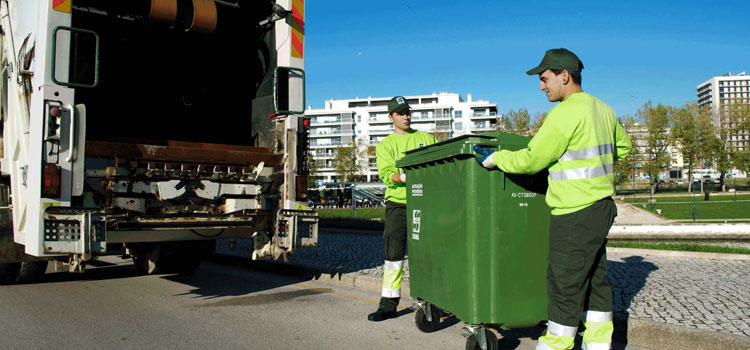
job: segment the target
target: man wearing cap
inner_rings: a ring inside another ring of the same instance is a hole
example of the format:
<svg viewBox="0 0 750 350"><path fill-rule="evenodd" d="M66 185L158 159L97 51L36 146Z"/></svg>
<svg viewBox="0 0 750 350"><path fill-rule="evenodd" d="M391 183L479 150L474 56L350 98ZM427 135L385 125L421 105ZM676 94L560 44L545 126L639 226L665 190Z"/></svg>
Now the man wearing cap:
<svg viewBox="0 0 750 350"><path fill-rule="evenodd" d="M400 290L403 273L403 267L406 248L407 221L406 214L406 175L398 170L395 165L396 161L404 156L406 151L433 144L437 142L433 135L423 132L414 130L410 128L411 113L409 104L403 96L397 96L390 100L388 104L389 117L393 124L394 132L378 143L376 150L377 164L380 179L385 185L386 215L384 237L384 247L385 257L382 294L378 310L368 315L368 321L380 321L391 318L396 317L396 309L400 299Z"/></svg>
<svg viewBox="0 0 750 350"><path fill-rule="evenodd" d="M627 155L632 147L612 108L600 100L582 91L581 86L582 63L576 55L565 49L553 49L547 51L540 64L526 73L530 75L539 75L541 89L550 102L561 102L549 111L540 129L525 149L517 151L500 150L477 159L486 168L498 167L506 173L534 174L546 168L549 172L546 201L552 210L550 229L547 280L548 297L548 325L546 334L539 338L536 349L572 349L579 321L584 320L583 350L611 349L613 306L611 288L607 281L606 237L617 213L615 205L611 197L614 193L613 163Z"/></svg>

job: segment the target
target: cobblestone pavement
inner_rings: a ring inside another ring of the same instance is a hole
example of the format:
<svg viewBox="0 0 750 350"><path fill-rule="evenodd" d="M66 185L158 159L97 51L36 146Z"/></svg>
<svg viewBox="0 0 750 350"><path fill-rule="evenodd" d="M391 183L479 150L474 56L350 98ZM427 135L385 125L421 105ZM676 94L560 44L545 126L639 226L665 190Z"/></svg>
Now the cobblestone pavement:
<svg viewBox="0 0 750 350"><path fill-rule="evenodd" d="M750 336L750 266L747 262L630 255L622 254L609 254L609 280L613 287L615 317L632 317L737 335ZM289 263L330 273L357 273L380 277L383 272L382 236L367 234L321 234L319 236L319 247L300 249L290 257ZM237 248L232 254L248 251L247 242L237 242ZM408 279L408 261L403 275Z"/></svg>

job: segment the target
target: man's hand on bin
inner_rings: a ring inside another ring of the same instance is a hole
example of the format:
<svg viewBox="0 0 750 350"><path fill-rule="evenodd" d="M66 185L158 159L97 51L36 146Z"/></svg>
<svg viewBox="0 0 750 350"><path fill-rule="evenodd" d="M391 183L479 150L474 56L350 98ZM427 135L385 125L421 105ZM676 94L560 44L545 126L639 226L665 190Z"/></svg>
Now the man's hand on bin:
<svg viewBox="0 0 750 350"><path fill-rule="evenodd" d="M406 175L402 173L392 174L391 180L396 184L406 184Z"/></svg>
<svg viewBox="0 0 750 350"><path fill-rule="evenodd" d="M488 169L496 168L496 166L493 160L494 151L477 145L473 145L473 150L479 154L475 159L480 165Z"/></svg>

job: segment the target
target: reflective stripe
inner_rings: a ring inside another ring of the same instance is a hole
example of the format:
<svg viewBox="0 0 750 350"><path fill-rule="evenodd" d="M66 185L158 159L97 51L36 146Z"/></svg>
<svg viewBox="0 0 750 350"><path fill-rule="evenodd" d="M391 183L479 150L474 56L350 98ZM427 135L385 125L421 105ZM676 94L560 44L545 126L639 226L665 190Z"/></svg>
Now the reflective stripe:
<svg viewBox="0 0 750 350"><path fill-rule="evenodd" d="M403 270L404 260L394 261L388 261L386 260L384 264L384 268L386 269L393 270Z"/></svg>
<svg viewBox="0 0 750 350"><path fill-rule="evenodd" d="M383 282L382 287L383 289L382 296L387 297L400 297L400 290L403 277L403 270L404 260L396 261L389 261L385 260L384 267Z"/></svg>
<svg viewBox="0 0 750 350"><path fill-rule="evenodd" d="M536 345L535 350L556 350L539 340Z"/></svg>
<svg viewBox="0 0 750 350"><path fill-rule="evenodd" d="M609 312L593 311L589 310L585 312L585 320L588 322L609 322L613 321L613 312Z"/></svg>
<svg viewBox="0 0 750 350"><path fill-rule="evenodd" d="M574 337L576 334L577 326L567 326L556 323L552 321L548 321L548 330L549 334L557 336Z"/></svg>
<svg viewBox="0 0 750 350"><path fill-rule="evenodd" d="M401 290L399 289L393 289L383 288L382 291L382 295L383 297L392 298L396 298L401 296Z"/></svg>
<svg viewBox="0 0 750 350"><path fill-rule="evenodd" d="M550 179L557 181L573 180L577 180L605 176L609 174L613 173L613 164L605 164L600 166L584 168L570 169L559 171L549 171L549 175Z"/></svg>
<svg viewBox="0 0 750 350"><path fill-rule="evenodd" d="M593 343L587 344L589 343L583 343L582 346L582 350L611 350L612 348L610 343Z"/></svg>
<svg viewBox="0 0 750 350"><path fill-rule="evenodd" d="M568 150L557 160L562 161L567 161L580 160L592 158L597 157L608 154L613 154L614 146L613 144L605 144L577 150Z"/></svg>

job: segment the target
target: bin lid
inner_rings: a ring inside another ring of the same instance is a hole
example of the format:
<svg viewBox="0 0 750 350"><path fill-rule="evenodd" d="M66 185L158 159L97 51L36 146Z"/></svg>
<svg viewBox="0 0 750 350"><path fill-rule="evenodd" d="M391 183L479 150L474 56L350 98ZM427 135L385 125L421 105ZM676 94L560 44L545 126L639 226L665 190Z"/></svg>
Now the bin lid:
<svg viewBox="0 0 750 350"><path fill-rule="evenodd" d="M476 152L472 149L475 144L483 147L497 150L499 146L505 149L511 149L515 150L525 147L531 138L523 136L501 132L488 132L480 135L464 135L437 143L405 152L405 156L396 162L396 166L400 168L406 168L422 164L428 162L464 155L475 156Z"/></svg>

